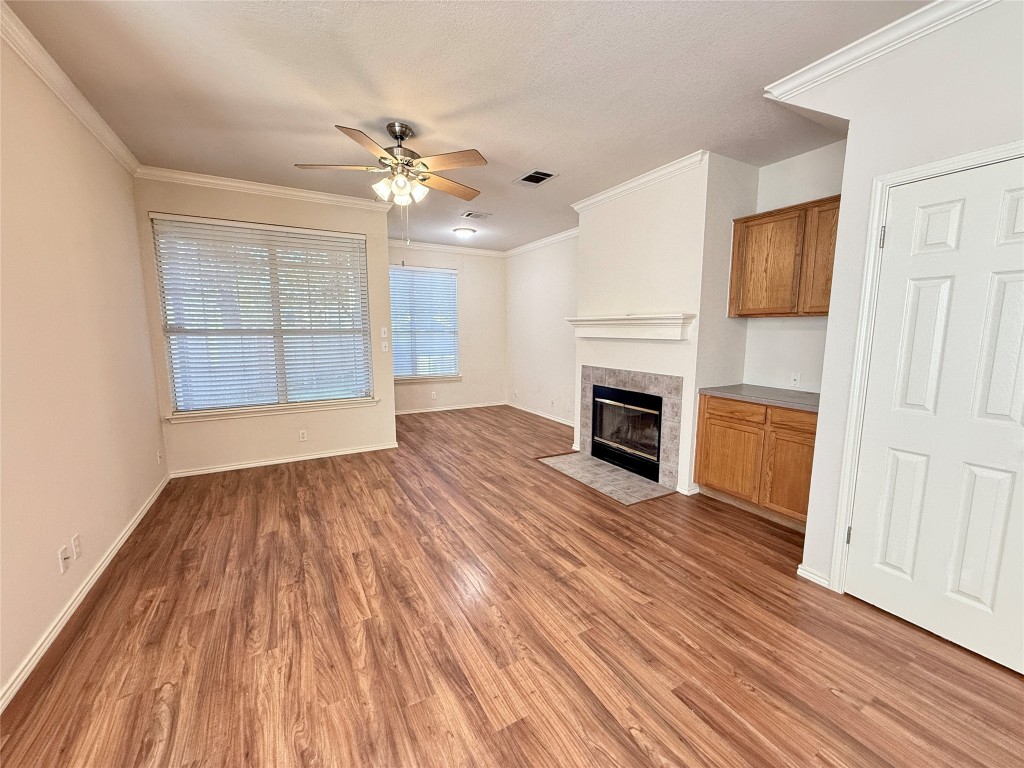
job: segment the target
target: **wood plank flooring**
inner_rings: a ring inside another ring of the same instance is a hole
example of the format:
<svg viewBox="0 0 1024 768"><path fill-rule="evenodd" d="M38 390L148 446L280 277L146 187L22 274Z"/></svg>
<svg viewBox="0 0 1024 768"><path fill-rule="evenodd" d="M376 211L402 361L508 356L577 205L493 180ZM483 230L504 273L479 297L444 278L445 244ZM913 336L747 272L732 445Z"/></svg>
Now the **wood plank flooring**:
<svg viewBox="0 0 1024 768"><path fill-rule="evenodd" d="M505 407L400 416L397 450L173 480L111 566L113 577L41 695L6 714L0 757L5 768L75 766L304 766L410 768L421 766L959 766L1016 766L1024 761L1024 686L1020 677L861 603L795 578L801 536L716 501L675 495L623 507L533 459L570 450L570 429Z"/></svg>

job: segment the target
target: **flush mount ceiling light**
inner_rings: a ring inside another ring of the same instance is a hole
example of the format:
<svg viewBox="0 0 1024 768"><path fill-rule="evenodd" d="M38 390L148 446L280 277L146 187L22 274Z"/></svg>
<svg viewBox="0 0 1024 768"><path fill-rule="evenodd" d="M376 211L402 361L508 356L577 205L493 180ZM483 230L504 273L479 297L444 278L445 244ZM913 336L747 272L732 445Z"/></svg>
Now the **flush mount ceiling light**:
<svg viewBox="0 0 1024 768"><path fill-rule="evenodd" d="M391 122L385 128L398 145L385 150L364 133L356 129L339 126L334 126L340 131L376 156L379 166L296 164L299 169L360 170L373 173L389 173L387 177L372 185L374 191L384 202L391 198L396 205L403 206L422 201L431 188L450 194L465 200L473 200L480 191L436 175L436 171L483 165L488 163L477 150L473 149L425 157L403 146L404 141L413 135L413 129L403 122Z"/></svg>
<svg viewBox="0 0 1024 768"><path fill-rule="evenodd" d="M459 227L452 230L459 238L463 239L467 239L476 233L476 230L471 228L465 227Z"/></svg>

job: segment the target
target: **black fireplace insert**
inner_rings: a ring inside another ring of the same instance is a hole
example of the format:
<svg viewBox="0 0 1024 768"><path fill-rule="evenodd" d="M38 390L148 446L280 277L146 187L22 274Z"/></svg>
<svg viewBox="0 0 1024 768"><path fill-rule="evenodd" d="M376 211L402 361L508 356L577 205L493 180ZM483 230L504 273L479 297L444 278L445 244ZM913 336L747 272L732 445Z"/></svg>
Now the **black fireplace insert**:
<svg viewBox="0 0 1024 768"><path fill-rule="evenodd" d="M597 385L593 386L592 455L652 480L659 481L660 446L662 401L660 396Z"/></svg>

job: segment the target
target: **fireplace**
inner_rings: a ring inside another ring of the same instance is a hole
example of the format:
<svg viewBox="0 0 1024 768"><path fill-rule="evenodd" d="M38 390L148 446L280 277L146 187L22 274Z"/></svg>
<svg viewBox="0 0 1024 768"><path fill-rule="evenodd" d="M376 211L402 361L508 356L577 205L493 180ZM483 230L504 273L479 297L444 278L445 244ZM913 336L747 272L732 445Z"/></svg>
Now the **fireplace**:
<svg viewBox="0 0 1024 768"><path fill-rule="evenodd" d="M593 456L626 469L656 482L660 481L660 469L662 396L597 385L593 385L592 435L591 452Z"/></svg>

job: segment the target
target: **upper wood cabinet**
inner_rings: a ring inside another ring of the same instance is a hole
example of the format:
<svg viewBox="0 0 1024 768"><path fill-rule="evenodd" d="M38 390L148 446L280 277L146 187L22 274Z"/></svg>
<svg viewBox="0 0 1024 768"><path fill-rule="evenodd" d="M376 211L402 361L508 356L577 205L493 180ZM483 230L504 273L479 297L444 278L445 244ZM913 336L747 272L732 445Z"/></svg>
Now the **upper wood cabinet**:
<svg viewBox="0 0 1024 768"><path fill-rule="evenodd" d="M775 316L820 315L828 313L840 197L836 196L737 219L734 226L729 316Z"/></svg>

